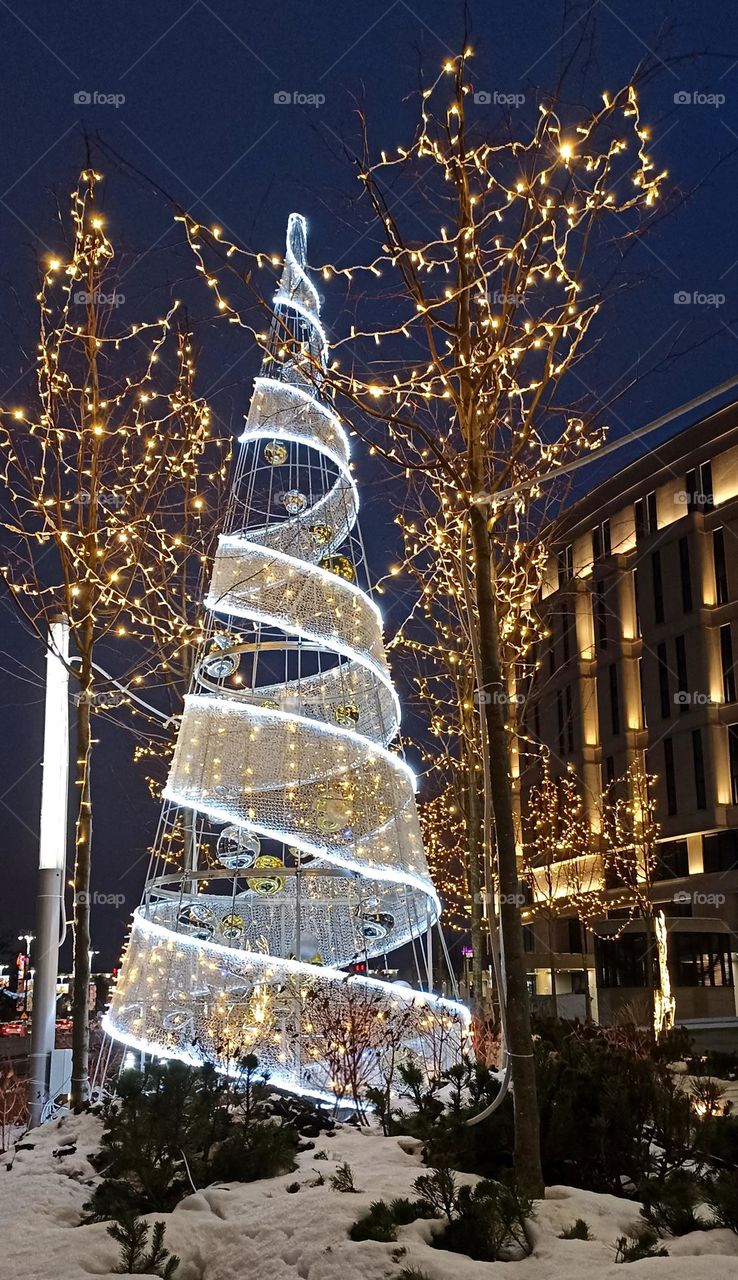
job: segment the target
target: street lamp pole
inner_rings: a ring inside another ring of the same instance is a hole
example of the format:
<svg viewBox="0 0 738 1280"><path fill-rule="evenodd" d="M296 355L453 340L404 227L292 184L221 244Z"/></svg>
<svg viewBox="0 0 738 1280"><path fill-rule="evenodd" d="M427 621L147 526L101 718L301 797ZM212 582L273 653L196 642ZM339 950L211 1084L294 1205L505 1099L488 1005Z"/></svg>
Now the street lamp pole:
<svg viewBox="0 0 738 1280"><path fill-rule="evenodd" d="M62 617L50 623L47 651L43 772L42 785L37 903L35 972L29 1081L30 1125L34 1126L40 1123L49 1092L51 1057L55 1045L56 995L64 873L66 861L67 811L69 764L69 726L68 693L69 626L66 618Z"/></svg>

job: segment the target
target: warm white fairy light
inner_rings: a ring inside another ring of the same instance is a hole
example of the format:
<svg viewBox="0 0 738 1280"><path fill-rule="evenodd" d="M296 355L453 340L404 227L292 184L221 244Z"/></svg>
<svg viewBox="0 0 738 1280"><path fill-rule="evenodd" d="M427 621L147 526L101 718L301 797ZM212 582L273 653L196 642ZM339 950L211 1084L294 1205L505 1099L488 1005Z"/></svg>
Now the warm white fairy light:
<svg viewBox="0 0 738 1280"><path fill-rule="evenodd" d="M468 1014L458 1003L358 975L348 978L341 965L397 949L436 922L442 909L427 868L415 799L416 774L390 746L399 726L399 704L386 661L380 610L356 578L362 559L352 548L359 500L348 464L348 439L336 415L317 398L325 363L325 335L317 317L317 296L303 269L304 220L290 217L288 247L265 369L280 367L281 377L258 377L244 433L229 528L220 538L205 603L211 617L194 659L194 692L187 696L164 797L178 810L169 832L183 833L206 820L225 824L222 858L177 879L155 878L137 915L106 1026L126 1044L192 1061L208 1056L224 1071L248 1050L287 1088L325 1098L341 1093L330 1034L321 1043L305 1026L324 1022L317 1005L340 1012L347 1000L363 1002L363 1019L374 1027L371 1053L362 1071L378 1071L382 1049L376 1024L436 1065L457 1055L467 1034ZM260 456L268 469L290 466L290 486L301 450L317 455L320 483L280 495L288 518L250 519ZM320 654L317 671L259 683L259 651L264 627L282 639L264 641L265 650ZM240 850L251 850L230 897L212 891L203 881L226 876ZM288 849L288 855L258 854L261 838ZM254 665L246 682L237 668L242 655ZM301 955L294 960L284 953L293 945ZM339 471L335 481L324 460Z"/></svg>
<svg viewBox="0 0 738 1280"><path fill-rule="evenodd" d="M480 791L480 744L468 624L470 610L461 584L464 565L473 581L478 567L470 528L483 508L487 517L505 692L524 696L507 714L508 759L494 762L515 780L513 804L518 805L517 781L528 741L519 711L536 667L535 643L545 632L536 603L546 570L546 539L561 499L548 483L555 470L600 447L604 431L573 410L563 382L586 352L586 338L608 299L593 246L608 241L606 223L628 238L634 235L632 217L654 208L667 178L650 156L636 88L629 83L590 110L569 108L560 99L542 102L536 119L499 139L476 127L468 51L447 59L437 77L422 92L420 124L406 146L359 164L359 175L382 245L374 258L354 266L324 265L323 276L351 282L358 273L391 277L379 322L363 331L358 322L334 348L326 382L337 399L356 408L356 428L378 454L402 470L409 494L403 572L418 582L418 593L396 645L417 662L419 699L435 739L422 764L434 777L437 803L427 815L432 827L448 808L440 797L457 795L471 863L484 863L478 822L464 798ZM270 259L220 241L185 215L183 221L197 265L220 303L225 282L248 279L251 296L259 300L258 272ZM426 236L420 243L412 220L403 225L410 206L395 193L422 190ZM252 329L242 310L227 302L227 321ZM340 346L351 345L346 371L339 366ZM440 855L444 846L440 827L435 845Z"/></svg>

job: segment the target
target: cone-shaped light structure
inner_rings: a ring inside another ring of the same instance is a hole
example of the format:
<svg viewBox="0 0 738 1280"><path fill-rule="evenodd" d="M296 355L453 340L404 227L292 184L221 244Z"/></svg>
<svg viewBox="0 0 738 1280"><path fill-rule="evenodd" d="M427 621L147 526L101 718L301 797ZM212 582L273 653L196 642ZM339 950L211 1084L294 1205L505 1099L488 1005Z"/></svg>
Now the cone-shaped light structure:
<svg viewBox="0 0 738 1280"><path fill-rule="evenodd" d="M195 1062L208 1059L233 1072L243 1054L254 1053L278 1084L320 1097L347 1093L329 1022L350 1015L363 1029L362 1080L368 1084L381 1070L385 1044L399 1039L434 1068L457 1052L467 1024L467 1011L454 1001L343 971L343 967L394 950L427 929L440 911L420 836L412 771L390 746L398 730L399 706L386 661L380 612L371 597L357 520L359 501L349 462L349 438L321 390L327 352L317 293L306 271L306 224L301 215L290 215L284 271L276 297L269 343L241 439L233 490L206 600L209 620L185 706L165 795L158 851L179 856L185 870L174 875L156 864L133 928L107 1022L110 1034L134 1047Z"/></svg>

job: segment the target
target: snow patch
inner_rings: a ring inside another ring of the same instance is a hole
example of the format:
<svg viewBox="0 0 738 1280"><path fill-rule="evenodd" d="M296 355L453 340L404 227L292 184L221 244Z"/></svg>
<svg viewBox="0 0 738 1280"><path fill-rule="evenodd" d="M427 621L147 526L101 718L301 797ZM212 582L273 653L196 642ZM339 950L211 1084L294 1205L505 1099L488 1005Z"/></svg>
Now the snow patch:
<svg viewBox="0 0 738 1280"><path fill-rule="evenodd" d="M549 1188L531 1224L534 1253L521 1262L489 1264L432 1248L431 1240L443 1225L423 1220L398 1229L398 1243L352 1242L347 1233L374 1200L414 1195L413 1182L422 1169L418 1143L405 1137L389 1138L348 1125L317 1141L316 1150L300 1153L296 1172L251 1184L215 1184L185 1198L172 1213L150 1214L147 1221L164 1220L166 1227L165 1245L183 1260L176 1280L388 1280L405 1267L418 1267L432 1280L725 1280L738 1270L738 1237L723 1229L701 1232L665 1242L671 1257L641 1261L626 1273L614 1260L614 1241L640 1223L638 1205L618 1197L559 1186ZM92 1275L109 1280L119 1254L103 1223L80 1226L81 1210L98 1178L87 1157L98 1146L102 1121L88 1115L58 1119L33 1132L27 1144L33 1148L10 1153L10 1169L0 1167L0 1211L3 1223L0 1277L27 1280L88 1280ZM351 1166L359 1193L338 1193L330 1187L329 1177L343 1161ZM561 1241L557 1235L580 1217L586 1220L594 1238L590 1241ZM322 1186L311 1185L320 1173L326 1179ZM316 1151L326 1151L328 1159L315 1160ZM291 1194L286 1189L297 1181L301 1189ZM475 1182L473 1177L459 1174L459 1181Z"/></svg>

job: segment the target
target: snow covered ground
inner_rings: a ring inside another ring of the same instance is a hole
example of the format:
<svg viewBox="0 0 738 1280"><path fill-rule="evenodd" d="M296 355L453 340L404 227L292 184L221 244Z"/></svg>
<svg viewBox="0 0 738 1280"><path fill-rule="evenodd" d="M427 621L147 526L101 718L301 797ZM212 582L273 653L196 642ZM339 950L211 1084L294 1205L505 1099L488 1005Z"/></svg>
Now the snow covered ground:
<svg viewBox="0 0 738 1280"><path fill-rule="evenodd" d="M183 1259L176 1280L396 1280L403 1267L418 1267L432 1280L583 1280L721 1280L738 1277L738 1237L726 1230L700 1232L665 1242L671 1256L629 1264L633 1272L614 1263L614 1241L638 1223L638 1207L626 1200L564 1187L550 1187L533 1220L534 1254L521 1262L488 1264L432 1248L429 1241L441 1224L422 1221L398 1229L398 1243L352 1242L347 1235L352 1224L376 1199L409 1196L422 1165L412 1140L342 1127L330 1138L317 1139L314 1151L300 1155L298 1172L251 1184L214 1185L183 1200L173 1213L149 1216L166 1222L165 1245ZM101 1224L79 1226L81 1208L97 1178L86 1156L96 1148L101 1126L99 1120L85 1116L54 1120L22 1141L34 1147L0 1159L0 1280L89 1280L90 1276L109 1277L118 1260L118 1248ZM340 1193L331 1188L328 1177L344 1160L351 1165L358 1194ZM556 1237L578 1217L588 1221L593 1241L562 1241ZM325 1151L329 1159L315 1161L316 1151ZM320 1173L325 1185L310 1186ZM299 1192L286 1191L297 1181Z"/></svg>

